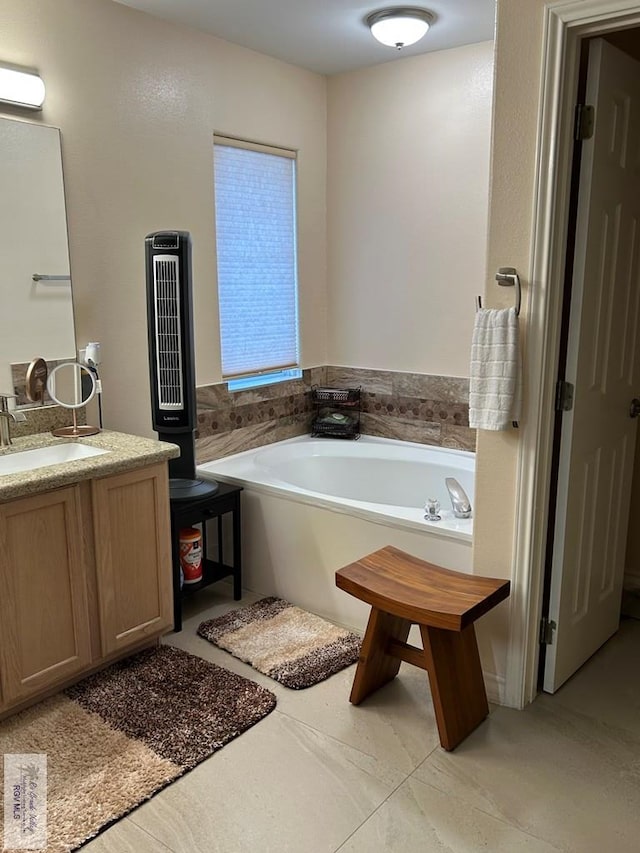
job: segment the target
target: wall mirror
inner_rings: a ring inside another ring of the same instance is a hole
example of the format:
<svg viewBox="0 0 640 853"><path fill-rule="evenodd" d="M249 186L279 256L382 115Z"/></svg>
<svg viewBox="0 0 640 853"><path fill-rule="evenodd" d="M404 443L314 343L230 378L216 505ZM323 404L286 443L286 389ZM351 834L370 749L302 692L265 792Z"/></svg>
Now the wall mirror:
<svg viewBox="0 0 640 853"><path fill-rule="evenodd" d="M14 377L24 373L35 355L42 355L51 366L60 361L76 360L76 350L62 164L60 132L57 128L1 117L0 122L0 227L3 243L0 261L0 390L12 391L16 384ZM19 394L19 402L31 405L23 395ZM18 366L12 370L11 365L24 365L23 372Z"/></svg>

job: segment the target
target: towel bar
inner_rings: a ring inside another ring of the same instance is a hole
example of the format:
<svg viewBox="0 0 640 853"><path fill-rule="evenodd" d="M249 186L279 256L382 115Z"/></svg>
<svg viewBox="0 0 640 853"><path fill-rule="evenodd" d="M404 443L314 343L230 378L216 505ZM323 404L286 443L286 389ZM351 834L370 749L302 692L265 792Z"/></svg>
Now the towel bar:
<svg viewBox="0 0 640 853"><path fill-rule="evenodd" d="M499 268L495 278L500 286L515 286L516 290L516 297L515 308L516 316L519 316L521 305L521 288L520 279L516 269L509 267ZM482 308L481 296L476 296L476 310Z"/></svg>
<svg viewBox="0 0 640 853"><path fill-rule="evenodd" d="M37 282L42 281L70 281L70 275L49 275L34 273L32 276L32 280Z"/></svg>

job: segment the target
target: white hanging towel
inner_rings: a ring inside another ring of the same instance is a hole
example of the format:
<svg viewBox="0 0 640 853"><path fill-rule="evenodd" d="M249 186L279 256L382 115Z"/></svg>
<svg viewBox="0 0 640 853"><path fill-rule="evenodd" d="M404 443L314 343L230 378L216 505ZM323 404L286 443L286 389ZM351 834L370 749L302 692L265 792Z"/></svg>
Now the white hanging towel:
<svg viewBox="0 0 640 853"><path fill-rule="evenodd" d="M469 427L491 430L504 430L519 420L521 401L521 371L519 351L519 334L518 317L514 307L506 309L479 309L476 313L472 340L470 374Z"/></svg>

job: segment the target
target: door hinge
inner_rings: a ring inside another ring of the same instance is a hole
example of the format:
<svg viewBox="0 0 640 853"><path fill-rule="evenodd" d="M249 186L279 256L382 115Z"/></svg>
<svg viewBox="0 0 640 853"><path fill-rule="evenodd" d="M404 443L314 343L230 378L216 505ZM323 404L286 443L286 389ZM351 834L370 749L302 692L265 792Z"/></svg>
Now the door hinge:
<svg viewBox="0 0 640 853"><path fill-rule="evenodd" d="M539 641L540 645L549 645L553 643L553 633L556 629L557 625L554 621L549 620L545 617L542 617L540 623L540 628Z"/></svg>
<svg viewBox="0 0 640 853"><path fill-rule="evenodd" d="M578 104L575 110L575 140L580 141L589 139L593 136L595 116L595 109L592 105Z"/></svg>
<svg viewBox="0 0 640 853"><path fill-rule="evenodd" d="M558 380L556 390L555 411L569 411L573 408L574 390L574 385L571 383L564 380Z"/></svg>

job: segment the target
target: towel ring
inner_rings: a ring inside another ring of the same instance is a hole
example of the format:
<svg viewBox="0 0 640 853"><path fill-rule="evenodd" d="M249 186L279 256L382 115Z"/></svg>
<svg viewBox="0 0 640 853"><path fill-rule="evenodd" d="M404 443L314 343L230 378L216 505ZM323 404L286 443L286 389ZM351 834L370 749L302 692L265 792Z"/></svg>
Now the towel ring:
<svg viewBox="0 0 640 853"><path fill-rule="evenodd" d="M516 292L516 297L515 308L516 316L519 316L521 305L521 286L519 276L515 268L506 267L499 269L495 276L496 280L500 286L515 286Z"/></svg>
<svg viewBox="0 0 640 853"><path fill-rule="evenodd" d="M496 280L500 286L515 286L516 290L516 299L515 308L516 316L519 316L521 305L521 286L519 276L515 268L506 267L499 269L495 276ZM476 296L476 310L482 309L482 301L481 296Z"/></svg>

